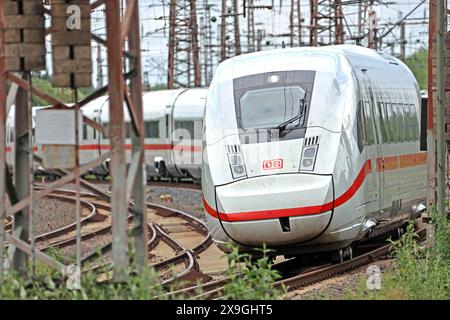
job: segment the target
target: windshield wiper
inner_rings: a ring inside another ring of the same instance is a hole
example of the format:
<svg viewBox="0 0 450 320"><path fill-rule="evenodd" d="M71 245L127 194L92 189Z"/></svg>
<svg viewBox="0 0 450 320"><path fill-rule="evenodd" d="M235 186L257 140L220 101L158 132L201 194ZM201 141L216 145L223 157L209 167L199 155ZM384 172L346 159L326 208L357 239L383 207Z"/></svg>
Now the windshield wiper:
<svg viewBox="0 0 450 320"><path fill-rule="evenodd" d="M287 125L294 122L302 117L300 114L291 118L275 127L272 129L276 129L279 130L279 134L280 134L286 129Z"/></svg>
<svg viewBox="0 0 450 320"><path fill-rule="evenodd" d="M280 136L284 130L285 132L285 130L289 124L295 122L295 121L303 118L305 113L306 107L305 103L305 99L300 99L300 103L299 114L285 121L272 129L271 131L274 130L278 130L279 134Z"/></svg>

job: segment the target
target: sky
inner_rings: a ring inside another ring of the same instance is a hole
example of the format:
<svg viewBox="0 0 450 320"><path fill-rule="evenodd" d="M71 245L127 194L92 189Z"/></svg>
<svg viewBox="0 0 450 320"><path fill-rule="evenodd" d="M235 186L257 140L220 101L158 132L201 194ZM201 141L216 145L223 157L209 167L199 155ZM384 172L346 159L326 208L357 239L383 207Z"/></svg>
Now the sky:
<svg viewBox="0 0 450 320"><path fill-rule="evenodd" d="M145 80L154 85L166 82L167 62L168 23L169 13L168 0L139 0L141 31L142 63ZM428 37L428 1L419 0L415 1L410 0L376 1L373 7L377 14L377 23L380 29L379 34L383 34L392 25L412 10L419 4L423 2L408 18L406 28L406 50L407 56L420 48L427 47ZM256 29L263 29L265 36L262 43L271 43L262 50L281 47L284 40L287 44L290 39L270 36L289 32L290 0L254 0L255 5L274 5L272 10L263 9L255 11L255 17ZM209 4L213 5L211 15L216 18L216 22L212 22L214 45L219 43L219 29L221 0L208 0ZM347 34L354 32L355 28L350 26L356 23L357 5L344 6L345 30ZM100 9L94 12L91 29L93 32L104 36L105 32L104 23L104 12ZM241 40L244 52L246 49L247 19L240 15ZM307 26L310 20L309 9L309 0L301 0L301 12ZM385 38L385 43L398 43L400 30L397 28ZM205 0L197 0L198 22L202 17ZM399 54L399 45L393 48L385 46L380 49L388 53ZM107 72L106 63L106 54L103 49L101 57L105 81ZM303 32L305 41L309 41L309 31L304 27ZM94 58L94 67L96 70L96 61L97 57L96 50L93 50ZM241 14L242 11L243 0L238 0ZM96 81L97 73L95 69L94 74L94 84Z"/></svg>

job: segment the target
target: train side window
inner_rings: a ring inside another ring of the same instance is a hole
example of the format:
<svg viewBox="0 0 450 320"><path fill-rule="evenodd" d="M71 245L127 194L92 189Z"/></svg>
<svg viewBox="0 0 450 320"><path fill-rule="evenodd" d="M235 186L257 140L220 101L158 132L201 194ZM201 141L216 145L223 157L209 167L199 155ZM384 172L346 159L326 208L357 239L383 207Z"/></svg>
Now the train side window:
<svg viewBox="0 0 450 320"><path fill-rule="evenodd" d="M169 138L169 115L166 115L165 120L166 137L167 138Z"/></svg>
<svg viewBox="0 0 450 320"><path fill-rule="evenodd" d="M131 134L130 130L131 128L131 124L128 122L126 122L125 125L125 137L126 139L130 138Z"/></svg>
<svg viewBox="0 0 450 320"><path fill-rule="evenodd" d="M383 102L378 102L377 105L378 105L380 122L382 137L383 144L384 143L388 141L388 128L386 111L385 111Z"/></svg>
<svg viewBox="0 0 450 320"><path fill-rule="evenodd" d="M109 137L109 124L107 123L103 123L104 131L103 135L103 139L108 139Z"/></svg>
<svg viewBox="0 0 450 320"><path fill-rule="evenodd" d="M389 103L385 103L385 107L387 116L387 121L389 129L389 142L395 142L395 136L394 129L395 125L394 121L394 117L392 109L392 105Z"/></svg>
<svg viewBox="0 0 450 320"><path fill-rule="evenodd" d="M417 137L416 136L416 132L415 134L418 124L417 120L416 118L414 105L410 104L408 106L408 118L409 120L408 125L409 123L408 130L408 135L409 141L414 141L419 138Z"/></svg>
<svg viewBox="0 0 450 320"><path fill-rule="evenodd" d="M357 142L360 153L361 152L366 141L365 136L364 119L363 112L361 104L361 102L358 103L357 112Z"/></svg>
<svg viewBox="0 0 450 320"><path fill-rule="evenodd" d="M374 132L372 114L370 108L370 104L367 100L364 103L364 114L366 133L366 141L368 145L373 145L375 142Z"/></svg>
<svg viewBox="0 0 450 320"><path fill-rule="evenodd" d="M402 103L398 103L397 106L398 107L397 112L397 118L399 137L399 141L407 141L406 126L407 126L406 117L404 110L404 106Z"/></svg>
<svg viewBox="0 0 450 320"><path fill-rule="evenodd" d="M191 141L194 137L194 121L175 121L175 130L182 129L183 129L189 132Z"/></svg>
<svg viewBox="0 0 450 320"><path fill-rule="evenodd" d="M145 137L148 138L159 138L159 121L147 121L144 123L145 131Z"/></svg>
<svg viewBox="0 0 450 320"><path fill-rule="evenodd" d="M11 144L14 140L14 135L13 131L11 127L9 127L8 130L8 142L11 142Z"/></svg>
<svg viewBox="0 0 450 320"><path fill-rule="evenodd" d="M413 124L412 125L413 139L414 141L419 140L419 134L420 136L419 129L419 122L415 107L412 103L410 106L412 113L411 111L411 116Z"/></svg>
<svg viewBox="0 0 450 320"><path fill-rule="evenodd" d="M83 131L82 135L82 139L85 140L87 140L87 134L88 136L87 131L88 131L87 124L84 123L83 126L82 131Z"/></svg>
<svg viewBox="0 0 450 320"><path fill-rule="evenodd" d="M399 142L400 139L399 134L400 129L399 128L398 111L398 107L397 103L391 103L392 113L393 117L392 118L392 127L391 127L393 130L393 142Z"/></svg>
<svg viewBox="0 0 450 320"><path fill-rule="evenodd" d="M405 137L405 141L410 141L411 139L409 132L410 130L411 123L411 119L409 115L409 104L404 104L403 107L403 121L405 128L404 127Z"/></svg>
<svg viewBox="0 0 450 320"><path fill-rule="evenodd" d="M93 133L93 139L96 139L97 135L97 129L93 128L92 127ZM94 116L94 121L97 122L97 120Z"/></svg>

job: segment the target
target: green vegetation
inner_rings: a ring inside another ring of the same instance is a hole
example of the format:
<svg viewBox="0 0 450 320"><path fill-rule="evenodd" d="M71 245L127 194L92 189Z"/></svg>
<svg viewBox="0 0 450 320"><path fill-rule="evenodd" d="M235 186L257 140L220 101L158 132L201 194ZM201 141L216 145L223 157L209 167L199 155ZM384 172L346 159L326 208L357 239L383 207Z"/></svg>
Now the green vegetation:
<svg viewBox="0 0 450 320"><path fill-rule="evenodd" d="M252 259L250 255L246 254L239 254L237 247L229 246L231 250L227 257L229 267L227 273L231 280L224 288L223 293L223 297L228 300L237 300L241 299L256 300L269 300L280 299L286 291L284 287L280 289L276 289L272 286L273 282L281 277L277 270L271 269L271 264L267 254L268 250L262 248L263 257L252 263Z"/></svg>
<svg viewBox="0 0 450 320"><path fill-rule="evenodd" d="M405 59L405 63L411 70L415 76L418 82L419 86L421 90L427 90L428 86L428 49L422 48L410 56Z"/></svg>
<svg viewBox="0 0 450 320"><path fill-rule="evenodd" d="M39 89L53 97L55 97L67 103L72 103L73 101L72 90L67 88L64 89L60 88L52 87L50 77L47 75L38 77L33 75L32 82L33 86ZM50 103L34 95L33 98L33 106L46 106ZM91 88L80 88L78 91L79 100L83 98L94 90Z"/></svg>
<svg viewBox="0 0 450 320"><path fill-rule="evenodd" d="M96 276L92 274L87 274L83 276L80 290L71 290L66 287L65 283L60 281L60 277L56 273L51 275L40 274L30 278L30 281L11 273L0 280L0 299L9 299L42 300L54 299L63 300L71 299L92 300L122 300L133 299L146 300L151 299L162 294L163 290L162 286L158 284L159 280L154 270L148 269L141 274L131 277L127 283L123 283L115 284L111 283L100 285L96 284Z"/></svg>
<svg viewBox="0 0 450 320"><path fill-rule="evenodd" d="M21 277L11 272L7 275L0 279L0 300L5 299L39 300L58 299L107 300L111 299L118 300L180 299L187 298L181 295L171 296L164 294L183 287L183 283L167 288L160 284L160 279L157 272L153 269L149 268L137 275L130 272L130 280L125 283L106 283L98 284L96 275L90 272L82 275L81 290L71 290L67 288L65 283L59 274L41 263L37 263L34 276ZM224 287L223 298L230 299L281 299L285 289L273 289L272 282L280 277L277 271L271 269L270 261L266 255L267 251L263 249L263 257L252 264L250 255L238 254L237 248L233 248L231 253L228 257L229 268L226 274L232 277L232 281ZM58 250L46 251L51 256L59 261L64 260L64 255Z"/></svg>
<svg viewBox="0 0 450 320"><path fill-rule="evenodd" d="M51 83L51 79L49 75L46 74L37 76L33 74L32 79L32 85L36 88L51 96L61 100L67 103L73 103L72 91L71 89L65 88L65 89L53 87ZM47 106L51 103L33 94L32 100L33 106ZM78 93L79 99L82 99L92 92L94 88L79 88ZM10 86L10 83L8 83L8 91Z"/></svg>
<svg viewBox="0 0 450 320"><path fill-rule="evenodd" d="M366 278L361 278L359 285L355 292L346 294L348 299L450 299L450 224L444 216L433 210L432 212L433 222L436 226L436 233L433 246L424 247L419 245L416 240L417 236L414 232L413 223L409 224L406 232L400 241L392 242L394 254L396 258L395 263L395 268L392 274L382 275L381 289L377 291L368 290L366 287Z"/></svg>
<svg viewBox="0 0 450 320"><path fill-rule="evenodd" d="M160 83L158 84L157 84L150 86L150 90L146 90L149 91L154 91L165 90L167 89L167 85L164 83Z"/></svg>

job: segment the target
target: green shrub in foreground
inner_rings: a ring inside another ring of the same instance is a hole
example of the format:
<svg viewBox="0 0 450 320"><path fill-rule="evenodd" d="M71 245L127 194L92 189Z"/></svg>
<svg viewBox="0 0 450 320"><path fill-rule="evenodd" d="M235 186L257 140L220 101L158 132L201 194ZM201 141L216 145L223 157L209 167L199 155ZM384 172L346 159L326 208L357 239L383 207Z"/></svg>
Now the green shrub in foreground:
<svg viewBox="0 0 450 320"><path fill-rule="evenodd" d="M124 283L108 283L98 284L97 275L90 273L83 274L81 281L81 290L68 290L65 282L61 280L61 276L50 268L37 262L35 276L21 277L11 271L2 278L0 276L0 300L5 299L47 300L51 299L64 300L80 299L85 300L138 300L161 299L183 299L183 296L169 296L164 294L178 288L173 286L167 288L161 285L159 275L155 270L150 268L137 275L130 275L128 282ZM228 257L229 267L226 274L232 278L231 282L224 287L223 298L228 299L280 299L285 289L273 289L272 283L281 276L275 270L271 269L270 261L263 249L264 257L252 263L250 255L238 254L237 248L234 248ZM55 259L61 259L61 251L49 252Z"/></svg>
<svg viewBox="0 0 450 320"><path fill-rule="evenodd" d="M431 210L432 220L436 227L436 232L433 246L429 247L421 246L417 241L417 236L414 232L414 225L412 221L408 226L407 229L401 240L392 242L395 259L395 268L392 274L382 274L382 288L378 291L371 291L366 288L366 279L362 277L359 285L355 292L347 294L347 298L354 299L412 299L416 300L421 299L450 299L450 224L444 215L438 214L436 210Z"/></svg>
<svg viewBox="0 0 450 320"><path fill-rule="evenodd" d="M266 248L262 249L263 257L256 261L252 261L251 256L247 254L240 254L236 247L230 246L232 252L228 254L228 269L227 274L231 279L230 283L226 284L223 291L223 298L229 300L247 299L250 300L269 300L280 299L286 291L285 288L277 289L273 287L273 282L281 277L277 270L271 269L271 264L267 254Z"/></svg>
<svg viewBox="0 0 450 320"><path fill-rule="evenodd" d="M33 277L20 277L11 272L0 280L0 299L11 299L44 300L54 299L61 300L83 299L96 300L147 300L159 296L164 293L164 289L159 283L159 278L156 272L152 269L147 269L138 275L130 276L129 281L125 283L117 283L97 284L97 275L91 274L84 274L82 278L81 290L71 290L67 288L65 282L62 282L59 275L55 273L51 275L37 275Z"/></svg>

